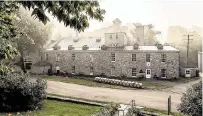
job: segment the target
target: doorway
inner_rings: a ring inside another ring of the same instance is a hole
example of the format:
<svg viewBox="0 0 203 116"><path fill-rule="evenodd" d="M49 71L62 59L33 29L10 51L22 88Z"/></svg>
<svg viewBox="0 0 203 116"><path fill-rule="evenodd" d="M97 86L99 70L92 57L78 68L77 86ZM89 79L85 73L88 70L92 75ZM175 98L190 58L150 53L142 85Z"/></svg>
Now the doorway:
<svg viewBox="0 0 203 116"><path fill-rule="evenodd" d="M146 78L151 78L151 69L146 69Z"/></svg>

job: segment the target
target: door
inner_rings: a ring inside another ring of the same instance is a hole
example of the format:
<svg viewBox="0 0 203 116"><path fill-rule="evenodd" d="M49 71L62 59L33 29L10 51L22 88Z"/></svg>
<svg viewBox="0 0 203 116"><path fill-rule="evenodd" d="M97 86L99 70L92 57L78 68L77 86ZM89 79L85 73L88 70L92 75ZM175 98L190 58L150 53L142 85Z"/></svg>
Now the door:
<svg viewBox="0 0 203 116"><path fill-rule="evenodd" d="M191 70L190 69L186 69L185 72L185 77L191 77Z"/></svg>
<svg viewBox="0 0 203 116"><path fill-rule="evenodd" d="M146 69L146 78L151 78L151 69Z"/></svg>

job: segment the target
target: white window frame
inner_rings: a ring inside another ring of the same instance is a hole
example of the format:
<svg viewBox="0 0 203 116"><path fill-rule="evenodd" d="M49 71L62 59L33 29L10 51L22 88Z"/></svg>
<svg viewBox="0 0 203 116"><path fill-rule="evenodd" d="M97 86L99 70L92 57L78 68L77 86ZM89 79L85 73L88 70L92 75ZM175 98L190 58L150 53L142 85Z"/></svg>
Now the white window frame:
<svg viewBox="0 0 203 116"><path fill-rule="evenodd" d="M90 69L90 75L93 75L94 73L94 67L91 66Z"/></svg>
<svg viewBox="0 0 203 116"><path fill-rule="evenodd" d="M146 62L147 62L151 62L151 55L150 54L146 54ZM148 55L149 57L149 61L148 60Z"/></svg>
<svg viewBox="0 0 203 116"><path fill-rule="evenodd" d="M116 54L115 53L111 53L111 62L115 62L116 60Z"/></svg>
<svg viewBox="0 0 203 116"><path fill-rule="evenodd" d="M167 69L161 69L161 78L166 78L167 76ZM165 70L165 76L163 76L162 70Z"/></svg>
<svg viewBox="0 0 203 116"><path fill-rule="evenodd" d="M132 77L136 77L137 75L137 69L136 68L132 68L131 71L131 73Z"/></svg>
<svg viewBox="0 0 203 116"><path fill-rule="evenodd" d="M115 67L111 67L111 76L115 77Z"/></svg>
<svg viewBox="0 0 203 116"><path fill-rule="evenodd" d="M185 74L190 74L191 76L191 70L190 69L186 69L185 72ZM187 73L188 72L190 73Z"/></svg>
<svg viewBox="0 0 203 116"><path fill-rule="evenodd" d="M75 61L75 53L70 54L73 56L71 56L73 61L74 59Z"/></svg>
<svg viewBox="0 0 203 116"><path fill-rule="evenodd" d="M132 54L131 57L131 61L136 61L137 60L136 56L137 58L136 54Z"/></svg>
<svg viewBox="0 0 203 116"><path fill-rule="evenodd" d="M165 54L161 54L161 60L162 64L164 61L165 63L167 59L167 55Z"/></svg>
<svg viewBox="0 0 203 116"><path fill-rule="evenodd" d="M74 74L75 74L75 66L71 66L71 73Z"/></svg>
<svg viewBox="0 0 203 116"><path fill-rule="evenodd" d="M48 55L49 54L45 54L45 60L49 60Z"/></svg>

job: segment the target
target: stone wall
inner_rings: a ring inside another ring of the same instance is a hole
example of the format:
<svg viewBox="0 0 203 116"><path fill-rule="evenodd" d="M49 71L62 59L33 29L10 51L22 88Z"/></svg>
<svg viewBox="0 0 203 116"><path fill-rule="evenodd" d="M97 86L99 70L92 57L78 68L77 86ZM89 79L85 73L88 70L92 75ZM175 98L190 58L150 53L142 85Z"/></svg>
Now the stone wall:
<svg viewBox="0 0 203 116"><path fill-rule="evenodd" d="M94 67L94 75L100 75L103 73L108 76L111 76L111 71L112 67L115 67L115 76L118 77L123 76L123 75L127 77L132 77L132 68L136 68L137 72L137 73L141 70L146 71L146 69L151 69L151 76L152 78L155 74L159 77L161 73L161 69L166 69L166 72L167 78L178 78L179 76L179 52L177 51L167 51L163 50L153 51L128 50L120 50L116 51L116 50L112 51L108 50L46 50L42 56L42 60L45 60L45 54L48 54L49 59L48 59L50 63L52 63L53 68L52 68L55 73L56 71L56 66L60 66L60 71L63 71L68 73L72 73L72 69L71 66L75 66L75 74L82 73L86 75L90 75L90 67ZM151 59L150 66L146 66L146 54L150 54L151 55ZM166 62L162 63L161 60L161 54L164 54L163 53L167 55L167 59ZM115 63L111 61L111 53L115 53L116 59ZM136 54L136 61L132 61L132 57L131 59L132 54ZM57 54L60 54L60 60L56 62L56 58ZM72 59L72 54L75 54L75 60ZM38 71L41 69L37 69Z"/></svg>
<svg viewBox="0 0 203 116"><path fill-rule="evenodd" d="M182 68L181 67L180 72L181 77L185 77L185 73L186 69L189 69L191 72L191 77L197 77L198 75L197 74L198 68Z"/></svg>
<svg viewBox="0 0 203 116"><path fill-rule="evenodd" d="M50 66L31 66L31 73L34 74L48 74L48 69L50 69Z"/></svg>

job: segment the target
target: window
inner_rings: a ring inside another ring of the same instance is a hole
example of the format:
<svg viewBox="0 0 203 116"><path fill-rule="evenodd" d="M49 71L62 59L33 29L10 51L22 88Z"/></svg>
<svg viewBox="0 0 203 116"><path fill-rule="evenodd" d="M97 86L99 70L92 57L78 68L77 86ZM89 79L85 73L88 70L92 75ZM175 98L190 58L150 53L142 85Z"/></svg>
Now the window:
<svg viewBox="0 0 203 116"><path fill-rule="evenodd" d="M166 69L161 69L161 77L166 77Z"/></svg>
<svg viewBox="0 0 203 116"><path fill-rule="evenodd" d="M93 75L94 68L92 67L90 67L90 75Z"/></svg>
<svg viewBox="0 0 203 116"><path fill-rule="evenodd" d="M56 59L56 61L59 61L60 56L61 55L57 54Z"/></svg>
<svg viewBox="0 0 203 116"><path fill-rule="evenodd" d="M146 54L146 62L150 62L150 54Z"/></svg>
<svg viewBox="0 0 203 116"><path fill-rule="evenodd" d="M111 53L111 61L114 62L115 62L115 53Z"/></svg>
<svg viewBox="0 0 203 116"><path fill-rule="evenodd" d="M136 61L136 54L132 54L132 61Z"/></svg>
<svg viewBox="0 0 203 116"><path fill-rule="evenodd" d="M116 39L118 39L118 34L116 34Z"/></svg>
<svg viewBox="0 0 203 116"><path fill-rule="evenodd" d="M185 73L188 74L190 74L190 70L187 69Z"/></svg>
<svg viewBox="0 0 203 116"><path fill-rule="evenodd" d="M115 76L115 67L112 67L111 70L111 76Z"/></svg>
<svg viewBox="0 0 203 116"><path fill-rule="evenodd" d="M136 68L132 68L132 76L135 77L136 75Z"/></svg>
<svg viewBox="0 0 203 116"><path fill-rule="evenodd" d="M75 54L72 54L72 60L75 60Z"/></svg>
<svg viewBox="0 0 203 116"><path fill-rule="evenodd" d="M72 74L76 73L75 72L75 66L70 67L72 68Z"/></svg>
<svg viewBox="0 0 203 116"><path fill-rule="evenodd" d="M147 75L150 75L151 74L151 70L149 69L147 69L146 72Z"/></svg>
<svg viewBox="0 0 203 116"><path fill-rule="evenodd" d="M48 60L48 54L46 54L45 57L46 60Z"/></svg>
<svg viewBox="0 0 203 116"><path fill-rule="evenodd" d="M110 35L109 38L112 39L112 35Z"/></svg>
<svg viewBox="0 0 203 116"><path fill-rule="evenodd" d="M161 54L161 62L166 62L166 54Z"/></svg>

